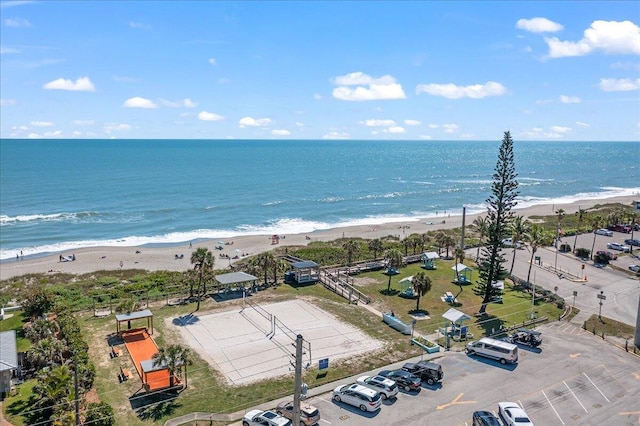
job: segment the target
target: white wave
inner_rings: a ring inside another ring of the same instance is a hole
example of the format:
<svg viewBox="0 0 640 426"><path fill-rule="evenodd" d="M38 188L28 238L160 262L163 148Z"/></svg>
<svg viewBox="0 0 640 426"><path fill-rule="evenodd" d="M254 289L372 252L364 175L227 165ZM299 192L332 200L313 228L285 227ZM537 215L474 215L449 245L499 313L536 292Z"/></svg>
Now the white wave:
<svg viewBox="0 0 640 426"><path fill-rule="evenodd" d="M316 200L319 202L333 203L336 202L344 201L344 198L340 197L327 197L327 198Z"/></svg>
<svg viewBox="0 0 640 426"><path fill-rule="evenodd" d="M14 216L0 215L0 225L21 222L46 221L55 221L72 219L77 217L77 214L73 213L57 213L53 214L43 214L21 215Z"/></svg>
<svg viewBox="0 0 640 426"><path fill-rule="evenodd" d="M543 204L561 205L574 203L583 200L592 200L605 199L613 197L630 196L640 194L640 188L602 187L603 191L595 192L587 192L570 195L551 198L541 197L523 197L516 200L518 203L515 209L520 209Z"/></svg>
<svg viewBox="0 0 640 426"><path fill-rule="evenodd" d="M279 200L277 201L275 201L262 203L262 206L267 206L283 204L286 201Z"/></svg>

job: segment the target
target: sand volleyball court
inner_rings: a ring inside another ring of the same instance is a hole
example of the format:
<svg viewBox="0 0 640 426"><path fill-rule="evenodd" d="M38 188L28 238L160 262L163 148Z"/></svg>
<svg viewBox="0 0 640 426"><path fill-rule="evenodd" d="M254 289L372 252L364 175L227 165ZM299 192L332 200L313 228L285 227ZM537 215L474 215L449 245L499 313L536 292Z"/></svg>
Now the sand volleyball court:
<svg viewBox="0 0 640 426"><path fill-rule="evenodd" d="M204 359L218 369L230 383L240 385L264 379L294 373L290 362L295 351L294 343L297 333L301 334L305 340L303 364L309 368L317 370L319 359L329 358L330 362L382 348L382 342L375 340L349 324L345 324L332 315L301 299L263 305L259 305L247 302L243 308L223 312L201 315L191 314L167 320L178 330L186 343Z"/></svg>

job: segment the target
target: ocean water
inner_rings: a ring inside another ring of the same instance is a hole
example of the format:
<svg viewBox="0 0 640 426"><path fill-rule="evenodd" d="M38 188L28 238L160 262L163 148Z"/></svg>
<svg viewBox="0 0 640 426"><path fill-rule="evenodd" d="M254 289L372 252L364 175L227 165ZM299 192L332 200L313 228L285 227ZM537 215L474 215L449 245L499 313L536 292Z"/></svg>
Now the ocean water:
<svg viewBox="0 0 640 426"><path fill-rule="evenodd" d="M201 239L227 238L247 234L305 233L340 226L413 220L445 213L458 216L465 205L469 213L485 211L500 141L361 141L255 140L0 140L0 259L12 259L21 251L28 256L93 246L129 246L149 244L170 244ZM518 207L640 193L640 142L520 142L516 140L514 152L520 194Z"/></svg>

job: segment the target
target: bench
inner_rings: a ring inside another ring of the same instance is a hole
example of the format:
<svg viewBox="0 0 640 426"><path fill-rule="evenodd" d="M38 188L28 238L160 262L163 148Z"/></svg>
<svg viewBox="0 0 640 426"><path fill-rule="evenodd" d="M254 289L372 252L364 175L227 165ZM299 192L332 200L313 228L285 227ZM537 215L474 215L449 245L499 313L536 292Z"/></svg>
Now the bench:
<svg viewBox="0 0 640 426"><path fill-rule="evenodd" d="M121 367L120 370L120 379L121 381L125 381L131 378L132 376L131 372L126 368Z"/></svg>
<svg viewBox="0 0 640 426"><path fill-rule="evenodd" d="M406 324L392 314L384 313L383 312L382 316L385 323L404 334L407 335L411 334L412 329L411 325Z"/></svg>
<svg viewBox="0 0 640 426"><path fill-rule="evenodd" d="M112 347L111 356L114 357L118 357L122 356L122 350L119 348L115 346Z"/></svg>

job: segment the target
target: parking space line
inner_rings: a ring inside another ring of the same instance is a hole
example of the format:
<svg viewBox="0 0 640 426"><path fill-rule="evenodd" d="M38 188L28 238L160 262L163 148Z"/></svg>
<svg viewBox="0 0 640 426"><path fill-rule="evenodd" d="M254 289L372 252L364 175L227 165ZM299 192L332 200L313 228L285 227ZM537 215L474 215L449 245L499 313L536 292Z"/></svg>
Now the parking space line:
<svg viewBox="0 0 640 426"><path fill-rule="evenodd" d="M321 418L320 421L330 424L333 424L327 420Z"/></svg>
<svg viewBox="0 0 640 426"><path fill-rule="evenodd" d="M590 382L600 394L604 397L607 402L611 402L604 394L596 385L589 377L584 371L583 374Z"/></svg>
<svg viewBox="0 0 640 426"><path fill-rule="evenodd" d="M558 418L563 425L565 424L561 417L559 415L555 408L549 399L543 389L541 391L547 401Z"/></svg>
<svg viewBox="0 0 640 426"><path fill-rule="evenodd" d="M586 413L588 413L588 411L577 397L565 381L563 381L563 382L569 391L574 397L578 402L582 408L583 408Z"/></svg>

